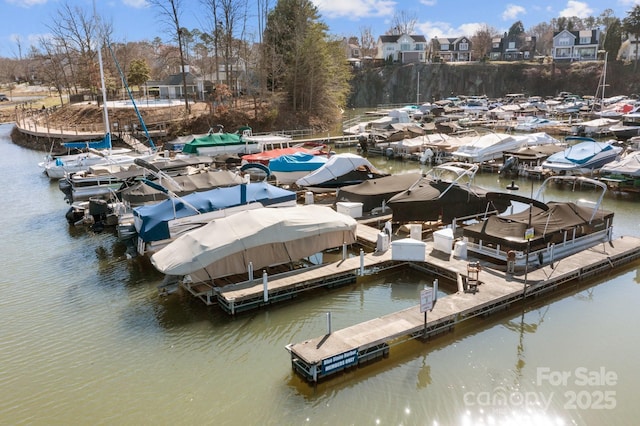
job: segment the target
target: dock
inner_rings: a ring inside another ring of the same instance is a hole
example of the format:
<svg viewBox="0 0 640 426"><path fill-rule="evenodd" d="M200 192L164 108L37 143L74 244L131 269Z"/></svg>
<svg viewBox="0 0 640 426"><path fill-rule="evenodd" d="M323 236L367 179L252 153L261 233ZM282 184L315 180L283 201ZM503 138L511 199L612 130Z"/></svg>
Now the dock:
<svg viewBox="0 0 640 426"><path fill-rule="evenodd" d="M545 266L531 269L523 274L512 275L496 268L488 267L483 263L479 274L477 292L461 291L438 299L428 314L427 323L419 305L298 343L287 345L293 370L307 381L313 383L329 378L339 373L391 355L391 347L411 339L421 338L425 339L451 330L458 324L468 319L507 309L512 303L550 291L571 282L588 278L632 262L640 258L640 238L625 236L608 243L600 244ZM416 266L449 278L466 273L469 262L426 248L425 262L417 262Z"/></svg>

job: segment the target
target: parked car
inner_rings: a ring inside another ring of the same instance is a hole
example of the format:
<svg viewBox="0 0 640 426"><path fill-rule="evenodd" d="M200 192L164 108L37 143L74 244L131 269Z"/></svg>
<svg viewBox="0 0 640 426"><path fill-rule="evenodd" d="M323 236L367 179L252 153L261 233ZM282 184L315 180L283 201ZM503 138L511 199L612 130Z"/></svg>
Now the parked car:
<svg viewBox="0 0 640 426"><path fill-rule="evenodd" d="M9 101L9 99L5 94L1 93L0 94L0 102L5 101Z"/></svg>

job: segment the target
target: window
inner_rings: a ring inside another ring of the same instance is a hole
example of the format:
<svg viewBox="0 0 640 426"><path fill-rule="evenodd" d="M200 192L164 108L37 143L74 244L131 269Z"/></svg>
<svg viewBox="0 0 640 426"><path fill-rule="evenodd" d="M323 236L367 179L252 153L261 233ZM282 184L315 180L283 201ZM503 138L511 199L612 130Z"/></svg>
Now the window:
<svg viewBox="0 0 640 426"><path fill-rule="evenodd" d="M571 38L567 37L562 37L558 39L558 41L557 45L562 46L567 46L571 45Z"/></svg>
<svg viewBox="0 0 640 426"><path fill-rule="evenodd" d="M459 45L459 50L461 51L465 51L469 50L469 46L468 42L461 42Z"/></svg>
<svg viewBox="0 0 640 426"><path fill-rule="evenodd" d="M417 51L424 50L424 46L420 43L417 43L414 50L419 50Z"/></svg>
<svg viewBox="0 0 640 426"><path fill-rule="evenodd" d="M449 44L441 44L440 46L440 50L443 51L448 51L449 49Z"/></svg>
<svg viewBox="0 0 640 426"><path fill-rule="evenodd" d="M411 47L409 43L402 43L400 46L400 50L403 51L407 51L411 50Z"/></svg>
<svg viewBox="0 0 640 426"><path fill-rule="evenodd" d="M591 37L580 37L580 44L591 44Z"/></svg>

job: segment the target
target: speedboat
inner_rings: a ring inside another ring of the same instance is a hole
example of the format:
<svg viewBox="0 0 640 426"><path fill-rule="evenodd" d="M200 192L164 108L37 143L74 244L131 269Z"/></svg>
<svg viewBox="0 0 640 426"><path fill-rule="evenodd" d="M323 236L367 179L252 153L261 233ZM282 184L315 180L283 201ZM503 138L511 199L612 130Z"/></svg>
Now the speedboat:
<svg viewBox="0 0 640 426"><path fill-rule="evenodd" d="M332 155L326 163L319 168L296 181L296 185L307 189L312 192L319 193L334 192L338 188L345 186L358 184L366 180L388 176L388 173L383 172L378 169L365 158L356 154L346 153Z"/></svg>
<svg viewBox="0 0 640 426"><path fill-rule="evenodd" d="M534 198L525 197L510 193L489 193L486 198L518 203L526 208L516 213L504 215L494 215L478 222L464 227L462 233L468 251L497 264L506 264L508 260L514 261L516 265L523 267L529 262L535 262L540 265L553 262L582 250L611 240L614 212L601 209L600 205L607 189L606 184L590 178L573 176L553 176L545 179ZM595 200L580 200L573 202L544 201L542 197L547 187L558 182L568 183L573 185L588 184L600 191Z"/></svg>
<svg viewBox="0 0 640 426"><path fill-rule="evenodd" d="M339 202L358 202L362 203L363 212L369 212L376 209L386 210L386 203L395 195L407 189L422 177L422 173L405 173L386 176L376 179L367 180L359 184L347 186L340 188L336 192L336 200Z"/></svg>
<svg viewBox="0 0 640 426"><path fill-rule="evenodd" d="M269 170L279 185L289 185L294 183L298 180L318 169L327 163L328 157L321 155L317 155L313 153L298 152L288 155L282 155L269 161Z"/></svg>
<svg viewBox="0 0 640 426"><path fill-rule="evenodd" d="M464 137L460 139L471 139L468 143L464 144L450 155L458 161L467 161L473 163L480 163L491 160L497 159L502 157L505 151L512 151L522 147L529 146L549 144L558 144L558 140L543 132L518 135L513 135L502 133L491 133L476 137Z"/></svg>
<svg viewBox="0 0 640 426"><path fill-rule="evenodd" d="M612 142L600 142L588 137L568 137L564 140L569 143L576 142L564 150L551 155L542 163L542 168L558 174L571 174L578 175L592 172L617 158L622 151L622 147L614 145Z"/></svg>
<svg viewBox="0 0 640 426"><path fill-rule="evenodd" d="M610 132L619 140L625 140L630 138L636 136L640 135L640 112L634 112L622 115L621 122L613 125L609 128Z"/></svg>
<svg viewBox="0 0 640 426"><path fill-rule="evenodd" d="M473 179L480 166L473 164L457 162L449 162L436 166L407 189L390 198L387 204L392 209L392 221L402 223L412 222L441 221L445 223L450 223L455 219L496 210L502 212L507 208L508 203L492 203L486 198L487 190L472 184Z"/></svg>

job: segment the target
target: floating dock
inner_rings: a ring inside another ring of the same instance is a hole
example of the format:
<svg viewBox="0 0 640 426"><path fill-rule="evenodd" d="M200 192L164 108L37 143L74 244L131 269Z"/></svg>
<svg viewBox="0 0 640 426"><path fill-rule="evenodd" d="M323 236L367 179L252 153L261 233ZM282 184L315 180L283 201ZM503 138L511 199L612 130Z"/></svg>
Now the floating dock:
<svg viewBox="0 0 640 426"><path fill-rule="evenodd" d="M427 323L419 305L298 343L288 345L293 370L309 382L314 383L341 372L390 355L391 346L416 338L425 338L451 330L457 324L468 319L508 308L510 304L528 297L533 297L572 281L585 279L640 259L640 238L626 236L607 243L603 243L545 266L531 269L525 273L526 279L520 274L516 276L484 265L478 275L478 286L475 292L461 291L438 299L432 310L428 311ZM456 277L459 283L468 270L469 262L431 250L427 247L425 262L417 262L416 266L447 278Z"/></svg>

